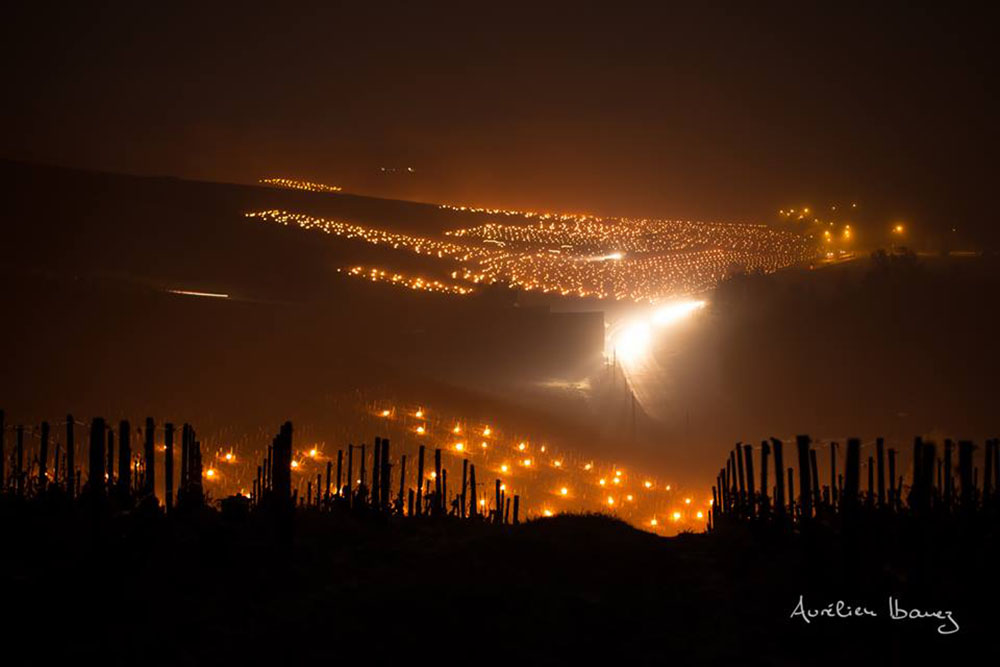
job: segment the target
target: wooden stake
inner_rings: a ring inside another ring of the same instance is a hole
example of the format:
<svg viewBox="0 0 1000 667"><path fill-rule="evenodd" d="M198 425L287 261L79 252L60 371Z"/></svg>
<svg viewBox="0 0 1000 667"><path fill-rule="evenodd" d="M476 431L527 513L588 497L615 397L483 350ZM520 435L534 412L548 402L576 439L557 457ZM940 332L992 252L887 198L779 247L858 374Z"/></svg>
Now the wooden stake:
<svg viewBox="0 0 1000 667"><path fill-rule="evenodd" d="M889 493L889 498L890 506L894 512L898 509L898 503L899 499L897 490L896 489L896 450L893 448L889 448L888 453L888 465L890 486Z"/></svg>
<svg viewBox="0 0 1000 667"><path fill-rule="evenodd" d="M336 493L338 497L342 495L342 473L343 453L343 449L338 449L337 457L336 480Z"/></svg>
<svg viewBox="0 0 1000 667"><path fill-rule="evenodd" d="M380 501L380 505L384 511L390 510L391 467L390 464L390 440L385 438L382 440L381 459L381 474Z"/></svg>
<svg viewBox="0 0 1000 667"><path fill-rule="evenodd" d="M821 504L820 499L819 479L818 472L816 449L809 449L809 458L813 496L813 505L818 508Z"/></svg>
<svg viewBox="0 0 1000 667"><path fill-rule="evenodd" d="M866 506L871 507L874 503L874 497L875 493L874 484L874 457L870 456L868 458L868 480Z"/></svg>
<svg viewBox="0 0 1000 667"><path fill-rule="evenodd" d="M959 453L960 505L963 511L972 511L975 499L975 489L973 483L973 465L972 461L973 447L972 441L962 441L958 442Z"/></svg>
<svg viewBox="0 0 1000 667"><path fill-rule="evenodd" d="M877 474L877 480L878 504L879 508L884 508L886 500L885 495L885 482L884 459L884 439L879 436L876 440Z"/></svg>
<svg viewBox="0 0 1000 667"><path fill-rule="evenodd" d="M119 444L118 481L121 492L126 497L130 495L132 481L131 478L131 460L130 423L126 420L121 420L119 424Z"/></svg>
<svg viewBox="0 0 1000 667"><path fill-rule="evenodd" d="M860 479L860 440L857 438L849 438L847 442L846 469L846 473L842 498L841 503L842 510L848 512L852 511L857 505L858 500Z"/></svg>
<svg viewBox="0 0 1000 667"><path fill-rule="evenodd" d="M262 478L261 495L264 496L266 491L269 491L270 487L270 461L272 445L268 445L267 450L261 464L262 470Z"/></svg>
<svg viewBox="0 0 1000 667"><path fill-rule="evenodd" d="M810 445L811 441L808 435L798 435L796 441L798 453L799 490L799 504L801 512L801 521L808 521L812 515L812 489L810 475L810 466L809 459Z"/></svg>
<svg viewBox="0 0 1000 667"><path fill-rule="evenodd" d="M190 476L191 480L191 495L193 503L197 506L202 505L204 501L203 470L200 442L194 438L194 432L192 428L191 436L193 441L192 446L192 471Z"/></svg>
<svg viewBox="0 0 1000 667"><path fill-rule="evenodd" d="M934 443L929 442L923 444L923 460L921 468L924 478L921 483L921 487L925 493L924 502L925 506L929 506L934 493L934 476L936 465L936 449Z"/></svg>
<svg viewBox="0 0 1000 667"><path fill-rule="evenodd" d="M5 480L5 464L6 460L5 441L5 412L0 408L0 496L4 493L6 489Z"/></svg>
<svg viewBox="0 0 1000 667"><path fill-rule="evenodd" d="M178 500L180 500L182 494L186 493L186 489L188 482L188 475L190 468L190 443L189 432L190 426L185 423L182 427L182 432L181 445L182 451L181 458L180 485L178 491ZM271 456L271 447L269 447L268 454L268 460ZM271 479L268 474L268 481Z"/></svg>
<svg viewBox="0 0 1000 667"><path fill-rule="evenodd" d="M744 515L743 506L743 500L742 495L739 490L739 480L738 467L736 462L735 453L732 453L732 464L730 472L730 509L733 514L740 516Z"/></svg>
<svg viewBox="0 0 1000 667"><path fill-rule="evenodd" d="M380 479L381 469L381 449L382 445L381 438L376 435L374 443L372 469L372 480L371 497L372 503L377 509L380 505L381 493Z"/></svg>
<svg viewBox="0 0 1000 667"><path fill-rule="evenodd" d="M477 493L475 465L471 463L470 468L470 509L469 513L470 517L476 517L478 513Z"/></svg>
<svg viewBox="0 0 1000 667"><path fill-rule="evenodd" d="M404 510L404 495L406 476L406 461L407 457L404 453L400 459L400 467L399 490L397 505L397 510L400 515L402 515Z"/></svg>
<svg viewBox="0 0 1000 667"><path fill-rule="evenodd" d="M775 438L770 439L774 449L775 481L775 509L777 514L783 515L785 510L784 468L783 461L782 442Z"/></svg>
<svg viewBox="0 0 1000 667"><path fill-rule="evenodd" d="M442 489L441 482L442 478L441 471L441 448L435 448L435 487L433 509L433 515L441 515L443 507Z"/></svg>
<svg viewBox="0 0 1000 667"><path fill-rule="evenodd" d="M725 489L725 502L726 514L732 512L736 504L733 498L733 453L729 452L729 458L726 462L726 468L722 475L723 488Z"/></svg>
<svg viewBox="0 0 1000 667"><path fill-rule="evenodd" d="M346 487L346 494L349 504L352 497L353 469L353 454L354 446L349 443L348 452L348 461Z"/></svg>
<svg viewBox="0 0 1000 667"><path fill-rule="evenodd" d="M105 463L104 459L105 437L105 423L103 418L97 417L92 420L91 424L89 458L88 479L87 483L89 491L92 495L103 495L105 478Z"/></svg>
<svg viewBox="0 0 1000 667"><path fill-rule="evenodd" d="M992 495L992 485L991 480L993 469L993 453L994 444L991 440L986 443L985 453L983 483L983 499L984 505L988 505Z"/></svg>
<svg viewBox="0 0 1000 667"><path fill-rule="evenodd" d="M837 504L837 455L838 442L830 442L830 487L831 505L836 506Z"/></svg>
<svg viewBox="0 0 1000 667"><path fill-rule="evenodd" d="M913 450L913 469L911 479L910 506L914 509L921 510L925 507L923 503L924 493L921 484L924 478L921 468L923 460L922 451L922 440L919 436L914 439Z"/></svg>
<svg viewBox="0 0 1000 667"><path fill-rule="evenodd" d="M466 503L467 497L466 490L468 478L467 479L468 471L468 466L469 462L467 458L463 458L462 475L462 483L460 495L460 517L464 519L466 516Z"/></svg>
<svg viewBox="0 0 1000 667"><path fill-rule="evenodd" d="M155 497L156 490L155 477L155 424L152 417L147 417L145 421L144 440L144 457L145 483L144 494Z"/></svg>
<svg viewBox="0 0 1000 667"><path fill-rule="evenodd" d="M360 449L360 475L359 473L360 484L357 493L358 501L364 505L368 503L368 493L366 487L366 444L361 442Z"/></svg>
<svg viewBox="0 0 1000 667"><path fill-rule="evenodd" d="M164 476L165 482L165 504L167 513L172 512L174 504L174 447L173 443L174 435L174 423L167 422L165 428ZM258 467L258 482L260 481L261 475L260 467ZM260 489L256 490L259 494Z"/></svg>
<svg viewBox="0 0 1000 667"><path fill-rule="evenodd" d="M332 461L328 460L326 466L325 491L324 489L323 499L325 503L329 503L331 498L331 488L332 466Z"/></svg>
<svg viewBox="0 0 1000 667"><path fill-rule="evenodd" d="M423 497L424 475L425 445L420 445L418 452L418 466L416 484L416 515L421 515L423 511Z"/></svg>
<svg viewBox="0 0 1000 667"><path fill-rule="evenodd" d="M442 467L441 478L441 514L450 514L448 503L447 480L447 470Z"/></svg>
<svg viewBox="0 0 1000 667"><path fill-rule="evenodd" d="M54 460L53 479L57 487L59 486L60 472L60 448L57 442L56 444L54 454Z"/></svg>
<svg viewBox="0 0 1000 667"><path fill-rule="evenodd" d="M66 472L66 488L68 496L72 499L75 495L76 480L75 463L75 443L74 439L75 429L75 420L71 414L67 414L66 421L66 460L65 464ZM0 473L0 485L4 476ZM0 426L2 426L2 415L0 415ZM0 463L0 472L2 472L2 463ZM2 452L2 446L0 446L0 452Z"/></svg>
<svg viewBox="0 0 1000 667"><path fill-rule="evenodd" d="M1000 491L1000 439L994 439L993 473L994 479L994 489Z"/></svg>
<svg viewBox="0 0 1000 667"><path fill-rule="evenodd" d="M501 487L501 481L498 479L495 480L495 504L494 523L500 523L502 518Z"/></svg>
<svg viewBox="0 0 1000 667"><path fill-rule="evenodd" d="M107 483L109 487L113 485L115 477L114 470L114 443L115 437L113 429L109 427L107 433L107 454L106 467Z"/></svg>
<svg viewBox="0 0 1000 667"><path fill-rule="evenodd" d="M279 434L275 439L272 447L273 459L272 464L273 492L279 506L287 508L291 506L292 489L291 484L292 436L292 422L286 422L281 428Z"/></svg>
<svg viewBox="0 0 1000 667"><path fill-rule="evenodd" d="M717 483L719 490L720 503L719 512L722 516L728 513L728 495L726 489L725 472L725 468L721 468L717 476Z"/></svg>
<svg viewBox="0 0 1000 667"><path fill-rule="evenodd" d="M794 469L790 466L787 470L788 493L789 501L789 515L794 519L795 514Z"/></svg>
<svg viewBox="0 0 1000 667"><path fill-rule="evenodd" d="M945 439L944 446L944 456L942 476L943 500L944 506L950 510L954 501L953 455L954 442L950 439Z"/></svg>
<svg viewBox="0 0 1000 667"><path fill-rule="evenodd" d="M765 515L769 514L770 508L770 502L768 494L769 485L768 484L768 460L770 452L770 444L765 440L761 442L761 510Z"/></svg>
<svg viewBox="0 0 1000 667"><path fill-rule="evenodd" d="M737 443L735 449L737 468L738 494L739 513L744 516L747 512L748 499L746 493L744 458L743 450L741 443Z"/></svg>
<svg viewBox="0 0 1000 667"><path fill-rule="evenodd" d="M47 484L47 466L49 442L49 425L47 421L41 423L41 437L39 459L39 464L38 487L39 492L43 492Z"/></svg>

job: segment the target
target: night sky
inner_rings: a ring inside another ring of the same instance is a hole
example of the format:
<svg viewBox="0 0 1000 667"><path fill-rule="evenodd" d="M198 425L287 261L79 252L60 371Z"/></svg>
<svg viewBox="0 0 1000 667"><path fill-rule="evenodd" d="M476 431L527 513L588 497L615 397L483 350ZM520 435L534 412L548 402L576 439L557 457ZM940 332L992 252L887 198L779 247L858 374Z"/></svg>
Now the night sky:
<svg viewBox="0 0 1000 667"><path fill-rule="evenodd" d="M706 8L667 3L655 10L625 3L555 5L396 3L327 4L323 9L235 3L226 7L146 2L110 5L7 8L3 29L4 125L0 157L123 172L251 183L263 176L289 176L343 185L357 191L419 200L701 219L766 219L783 206L858 201L873 221L901 218L928 229L959 226L973 237L994 239L993 157L997 148L994 14L942 5L933 11L880 2L867 6L744 3Z"/></svg>

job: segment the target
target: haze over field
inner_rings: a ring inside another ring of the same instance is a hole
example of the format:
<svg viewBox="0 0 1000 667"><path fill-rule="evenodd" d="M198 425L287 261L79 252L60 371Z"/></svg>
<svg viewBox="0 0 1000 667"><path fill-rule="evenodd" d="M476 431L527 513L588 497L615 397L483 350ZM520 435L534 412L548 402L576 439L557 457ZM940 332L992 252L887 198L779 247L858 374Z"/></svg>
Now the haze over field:
<svg viewBox="0 0 1000 667"><path fill-rule="evenodd" d="M1000 563L1000 225L996 224L999 4L880 2L427 2L14 2L0 25L0 522L0 664L340 665L497 660L514 665L952 665L996 654Z"/></svg>
<svg viewBox="0 0 1000 667"><path fill-rule="evenodd" d="M16 313L3 329L5 345L20 352L3 359L4 377L17 380L6 409L43 417L53 411L167 411L197 420L219 446L242 440L245 460L254 449L253 431L288 415L329 448L362 428L388 432L372 415L386 407L403 412L430 408L447 446L462 442L447 433L453 422L491 424L517 440L530 437L579 462L601 459L704 496L716 460L733 443L809 431L820 440L883 435L903 443L915 434L976 433L989 429L998 392L987 379L1000 368L989 342L995 323L995 257L888 257L818 265L819 244L775 227L566 218L470 211L344 194L129 177L5 163L3 181L9 216L7 236L22 251L3 260L5 312ZM615 293L614 282L642 290L622 272L632 262L675 262L679 256L691 263L678 282L646 272L662 292ZM607 295L580 294L560 286L579 279L594 281ZM687 288L699 265L711 267L696 291ZM735 259L717 266L714 254L732 246ZM777 273L740 274L760 268Z"/></svg>
<svg viewBox="0 0 1000 667"><path fill-rule="evenodd" d="M989 17L943 7L660 6L636 8L549 4L485 8L347 4L286 8L160 6L110 3L99 7L16 7L4 23L2 71L14 93L3 107L2 166L4 343L5 408L41 419L70 409L96 413L170 411L222 434L292 418L328 441L347 438L340 407L388 401L408 414L433 405L443 422L457 418L552 442L581 457L594 456L704 490L723 451L734 443L807 431L819 439L884 435L904 442L919 433L981 436L992 427L996 282L991 159L997 112Z"/></svg>

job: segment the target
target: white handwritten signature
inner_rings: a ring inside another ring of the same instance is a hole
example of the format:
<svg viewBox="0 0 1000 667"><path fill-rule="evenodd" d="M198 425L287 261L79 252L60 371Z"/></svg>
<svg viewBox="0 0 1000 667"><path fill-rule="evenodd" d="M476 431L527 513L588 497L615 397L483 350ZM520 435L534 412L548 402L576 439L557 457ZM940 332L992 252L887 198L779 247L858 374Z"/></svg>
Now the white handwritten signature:
<svg viewBox="0 0 1000 667"><path fill-rule="evenodd" d="M797 603L789 618L799 617L807 624L818 618L838 618L879 617L879 613L863 605L852 605L842 600L838 600L822 607L806 607L804 595L800 595ZM947 635L954 634L960 629L950 610L927 611L916 609L905 609L900 604L899 599L889 595L888 602L888 613L887 618L894 621L928 619L933 619L945 621L936 628L938 634Z"/></svg>

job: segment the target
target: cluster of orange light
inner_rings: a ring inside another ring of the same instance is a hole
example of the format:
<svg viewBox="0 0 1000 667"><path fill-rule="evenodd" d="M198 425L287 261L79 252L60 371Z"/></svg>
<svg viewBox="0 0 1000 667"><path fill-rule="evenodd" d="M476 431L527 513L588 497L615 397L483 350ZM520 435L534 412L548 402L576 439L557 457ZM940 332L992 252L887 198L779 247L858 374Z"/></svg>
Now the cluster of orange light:
<svg viewBox="0 0 1000 667"><path fill-rule="evenodd" d="M443 233L454 241L398 233L318 217L277 210L250 213L246 216L299 227L455 262L460 266L450 271L451 278L477 284L502 284L515 288L572 297L625 300L647 302L709 290L737 266L744 270L770 272L815 257L814 245L801 235L760 225L743 223L731 224L585 216L545 217L535 224L508 225L493 222ZM450 289L453 294L468 294L470 290ZM377 269L378 274L395 275L387 270ZM540 218L549 214L531 214Z"/></svg>
<svg viewBox="0 0 1000 667"><path fill-rule="evenodd" d="M802 244L801 236L753 223L719 223L670 220L623 218L591 218L583 221L563 222L542 222L532 225L510 225L491 222L473 227L445 232L451 236L479 238L503 246L539 246L558 249L577 255L589 256L595 253L615 252L620 254L655 253L702 250L708 248L718 248L736 251L771 252L788 244L793 248Z"/></svg>
<svg viewBox="0 0 1000 667"><path fill-rule="evenodd" d="M669 483L618 465L558 451L550 445L540 443L522 434L507 433L495 424L440 415L423 407L403 408L375 406L370 411L385 424L380 430L405 449L423 445L442 448L448 470L461 468L461 459L467 459L476 466L479 485L480 506L486 510L493 507L494 480L498 479L507 496L518 494L527 516L549 516L561 512L582 512L599 511L612 514L637 526L663 533L704 528L711 501L701 502L692 495L685 495ZM433 473L427 473L426 479L433 479Z"/></svg>
<svg viewBox="0 0 1000 667"><path fill-rule="evenodd" d="M462 276L492 283L501 282L525 289L570 296L623 299L654 302L665 297L695 293L711 288L735 265L747 270L772 271L811 258L815 253L814 246L801 236L762 225L742 223L732 224L587 216L566 221L547 220L530 225L489 222L473 227L445 232L454 237L479 240L501 250L483 259L476 269L466 269Z"/></svg>
<svg viewBox="0 0 1000 667"><path fill-rule="evenodd" d="M403 286L413 290L463 295L471 292L472 288L456 284L417 277L410 277L398 272L388 272L382 269L359 266L355 266L348 269L337 269L338 274L342 272L349 276L362 278L375 282L384 282L394 285Z"/></svg>
<svg viewBox="0 0 1000 667"><path fill-rule="evenodd" d="M247 213L245 217L268 221L287 226L296 225L303 229L319 231L328 234L349 239L356 239L375 245L384 245L395 250L403 249L418 254L464 261L471 259L473 249L456 243L392 232L334 220L280 210L267 210Z"/></svg>
<svg viewBox="0 0 1000 667"><path fill-rule="evenodd" d="M857 212L857 203L852 203L847 207L842 207L839 211L837 205L830 205L828 213L830 219L822 219L817 212L808 207L783 209L779 210L779 217L785 221L807 223L813 227L805 233L808 238L821 238L826 247L839 240L842 244L847 244L855 239L855 231L850 223L845 221L845 213L852 215ZM839 233L834 227L841 227Z"/></svg>
<svg viewBox="0 0 1000 667"><path fill-rule="evenodd" d="M454 272L452 276L493 284L499 282L530 291L586 298L625 300L654 303L660 300L681 295L697 294L712 288L736 266L744 270L771 272L811 257L812 253L798 255L764 254L713 249L657 255L624 256L621 260L592 261L569 256L538 252L532 254L510 253L484 259L475 270L465 269L463 273Z"/></svg>
<svg viewBox="0 0 1000 667"><path fill-rule="evenodd" d="M791 221L798 221L809 222L815 224L827 224L819 218L819 213L807 206L798 209L792 208L778 210L779 216L784 219ZM841 207L839 210L837 205L831 205L828 212L831 217L844 214L845 212L856 213L858 208L857 203L852 202L849 206ZM829 224L834 224L830 221Z"/></svg>
<svg viewBox="0 0 1000 667"><path fill-rule="evenodd" d="M319 183L282 178L264 178L259 181L260 183L278 187L316 192L339 192L343 189L338 186L333 186Z"/></svg>
<svg viewBox="0 0 1000 667"><path fill-rule="evenodd" d="M522 517L543 517L565 512L605 512L637 526L662 534L705 528L711 503L707 493L684 492L671 482L620 464L594 459L560 449L523 433L508 432L493 421L444 415L422 406L407 408L351 401L341 406L345 432L360 434L366 431L389 438L392 444L393 470L398 470L399 455L407 455L407 487L414 486L417 447L441 448L443 467L448 470L449 497L454 498L459 491L463 458L476 466L478 507L484 512L493 509L495 480L499 480L507 497L519 494ZM216 448L210 464L206 465L204 480L212 497L219 498L232 493L247 494L252 487L264 442L250 438L241 443ZM324 480L327 462L336 461L338 449L344 450L344 464L347 459L346 442L331 444L307 436L305 427L301 437L307 444L296 449L292 462L293 479L300 498L306 497L310 484L315 495L319 476ZM359 485L360 451L356 446L353 455L355 479L351 483ZM424 480L434 480L433 466L427 467ZM393 483L394 494L399 482L398 476ZM365 456L373 455L369 447Z"/></svg>
<svg viewBox="0 0 1000 667"><path fill-rule="evenodd" d="M490 215L501 215L509 217L536 218L545 221L551 220L584 222L592 220L599 220L600 218L591 214L569 213L543 213L531 211L524 211L495 208L460 206L456 205L442 204L438 208L460 212Z"/></svg>

